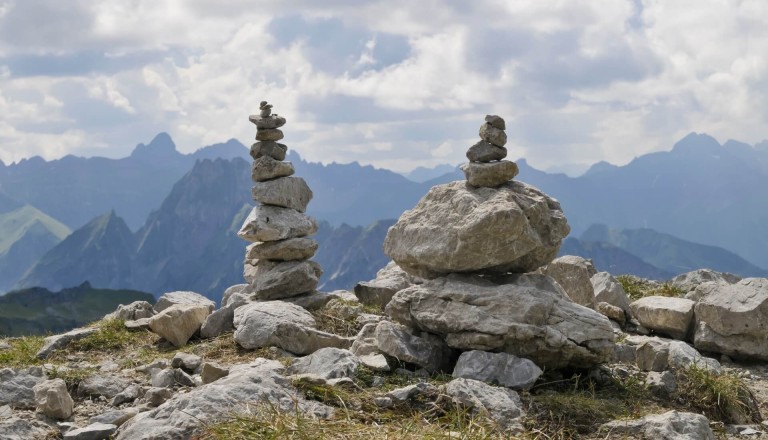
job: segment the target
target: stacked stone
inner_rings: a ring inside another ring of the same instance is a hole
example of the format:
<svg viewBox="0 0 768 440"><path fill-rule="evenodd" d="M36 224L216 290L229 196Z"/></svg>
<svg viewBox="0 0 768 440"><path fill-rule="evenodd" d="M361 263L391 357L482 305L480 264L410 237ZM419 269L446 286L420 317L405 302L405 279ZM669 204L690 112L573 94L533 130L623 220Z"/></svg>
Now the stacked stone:
<svg viewBox="0 0 768 440"><path fill-rule="evenodd" d="M255 185L252 191L253 199L261 204L253 208L237 235L253 243L247 247L244 268L244 275L254 299L268 300L292 297L315 291L323 269L315 262L310 260L318 248L317 242L307 237L317 232L317 224L315 220L304 214L313 194L303 178L291 176L296 172L291 162L284 161L287 151L286 145L277 142L285 136L280 128L286 123L286 119L270 112L273 106L262 100L259 115L250 115L249 120L257 126L256 142L252 145L250 153L253 159L252 175Z"/></svg>
<svg viewBox="0 0 768 440"><path fill-rule="evenodd" d="M468 183L475 187L496 187L514 178L518 173L518 167L514 162L503 160L507 155L507 151L504 146L508 140L505 131L505 122L501 117L494 115L487 115L484 122L479 131L480 141L468 149L466 154L470 162L460 167L465 174Z"/></svg>

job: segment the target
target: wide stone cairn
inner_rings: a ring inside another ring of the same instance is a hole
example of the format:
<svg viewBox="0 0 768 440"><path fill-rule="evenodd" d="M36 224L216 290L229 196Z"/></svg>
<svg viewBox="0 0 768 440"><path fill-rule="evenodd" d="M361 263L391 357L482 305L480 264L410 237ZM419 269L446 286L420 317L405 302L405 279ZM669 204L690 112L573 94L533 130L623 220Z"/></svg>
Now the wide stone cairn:
<svg viewBox="0 0 768 440"><path fill-rule="evenodd" d="M287 151L286 145L277 142L285 136L280 128L286 123L286 118L271 113L272 105L262 100L259 115L250 115L249 120L257 126L256 142L252 146L250 152L253 159L252 178L255 183L252 191L253 199L261 204L253 208L237 235L253 243L247 247L244 266L244 275L254 299L268 300L292 297L315 291L323 269L316 262L308 260L316 253L319 243L307 237L317 232L317 221L304 214L313 194L304 179L291 176L296 172L291 162L284 161Z"/></svg>
<svg viewBox="0 0 768 440"><path fill-rule="evenodd" d="M438 337L446 346L459 351L478 350L507 353L530 359L542 368L585 367L605 362L612 356L614 337L609 320L594 310L575 303L551 277L533 272L552 262L570 228L558 202L534 187L512 179L518 174L517 164L503 159L507 156L505 122L500 116L489 115L480 129L481 141L469 148L467 155L470 162L461 167L468 180L434 186L413 209L406 211L389 230L384 245L384 251L401 269L426 281L398 291L386 307L387 314L414 335L427 335L425 341Z"/></svg>

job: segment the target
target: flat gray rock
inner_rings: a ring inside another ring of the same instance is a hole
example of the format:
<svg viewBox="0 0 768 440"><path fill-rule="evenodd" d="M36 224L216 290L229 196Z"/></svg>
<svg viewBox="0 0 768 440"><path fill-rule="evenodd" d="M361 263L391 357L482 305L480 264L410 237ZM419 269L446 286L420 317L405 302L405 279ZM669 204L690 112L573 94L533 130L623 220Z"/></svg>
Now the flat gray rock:
<svg viewBox="0 0 768 440"><path fill-rule="evenodd" d="M445 387L445 393L457 403L471 410L474 414L485 417L495 422L503 431L514 432L522 431L520 420L525 414L521 400L516 392L506 388L495 387L473 379L459 378L448 383Z"/></svg>
<svg viewBox="0 0 768 440"><path fill-rule="evenodd" d="M273 129L281 127L286 124L286 119L277 115L272 115L265 117L260 116L262 115L249 115L249 121L256 125L258 129Z"/></svg>
<svg viewBox="0 0 768 440"><path fill-rule="evenodd" d="M268 156L277 161L282 161L285 159L287 151L287 146L273 141L264 141L260 142L257 142L253 144L250 150L250 155L255 161L264 156Z"/></svg>
<svg viewBox="0 0 768 440"><path fill-rule="evenodd" d="M63 436L63 440L104 440L108 439L114 434L117 429L117 426L112 424L95 423L85 427L68 431Z"/></svg>
<svg viewBox="0 0 768 440"><path fill-rule="evenodd" d="M318 249L318 244L314 239L303 237L276 241L251 243L246 249L246 260L262 259L283 261L304 260L311 258Z"/></svg>
<svg viewBox="0 0 768 440"><path fill-rule="evenodd" d="M283 240L289 238L302 237L314 234L318 227L317 222L304 214L292 209L274 206L258 206L253 208L251 212L244 222L238 233L239 238L252 242L259 242Z"/></svg>
<svg viewBox="0 0 768 440"><path fill-rule="evenodd" d="M452 373L453 377L473 379L518 390L526 390L531 388L543 372L536 364L529 360L505 353L494 353L476 350L471 350L461 354Z"/></svg>
<svg viewBox="0 0 768 440"><path fill-rule="evenodd" d="M198 293L190 291L174 291L163 294L158 300L154 307L154 311L158 313L174 305L204 305L209 308L210 313L216 308L216 303L213 301Z"/></svg>
<svg viewBox="0 0 768 440"><path fill-rule="evenodd" d="M257 359L251 363L233 367L229 375L207 385L194 389L187 393L177 395L154 410L139 414L121 427L115 439L122 440L186 439L202 433L205 426L225 419L233 414L241 414L246 413L259 403L267 404L278 410L291 414L296 413L323 419L331 418L332 410L328 407L319 403L305 400L301 394L293 388L290 381L283 375L284 367L280 362L263 359Z"/></svg>
<svg viewBox="0 0 768 440"><path fill-rule="evenodd" d="M541 269L541 273L552 277L565 291L573 301L584 306L594 309L596 304L594 290L591 279L597 272L591 261L579 256L567 255L556 259Z"/></svg>
<svg viewBox="0 0 768 440"><path fill-rule="evenodd" d="M5 405L9 405L15 408L30 409L34 409L36 406L35 394L33 390L34 386L46 380L45 375L41 367L30 367L25 369L16 369L6 368L0 369L0 406Z"/></svg>
<svg viewBox="0 0 768 440"><path fill-rule="evenodd" d="M93 398L101 396L111 399L133 384L129 380L113 374L107 375L96 375L87 377L80 382L77 388L77 395L82 398Z"/></svg>
<svg viewBox="0 0 768 440"><path fill-rule="evenodd" d="M375 306L384 309L396 292L412 285L423 282L423 280L408 273L403 270L393 262L391 260L386 266L378 271L375 279L365 282L358 283L354 288L354 294L361 303L370 306Z"/></svg>
<svg viewBox="0 0 768 440"><path fill-rule="evenodd" d="M506 148L496 146L487 141L481 140L469 148L465 156L472 162L486 162L497 161L505 158L508 153Z"/></svg>
<svg viewBox="0 0 768 440"><path fill-rule="evenodd" d="M424 333L417 334L403 326L387 321L381 321L376 328L376 334L377 345L380 351L401 361L415 364L431 372L450 371L450 362L453 357L453 351L438 337Z"/></svg>
<svg viewBox="0 0 768 440"><path fill-rule="evenodd" d="M552 278L538 274L524 274L498 278L494 281L476 276L454 275L429 281L397 292L385 310L394 321L441 336L449 346L463 351L476 350L504 352L532 360L541 368L589 367L609 361L613 355L615 335L609 320L597 312L573 302Z"/></svg>
<svg viewBox="0 0 768 440"><path fill-rule="evenodd" d="M640 436L643 438L659 440L715 440L715 436L709 425L709 421L705 416L698 414L674 411L670 411L662 414L651 415L635 420L618 420L607 423L600 427L600 432L609 432L615 434L627 434Z"/></svg>
<svg viewBox="0 0 768 440"><path fill-rule="evenodd" d="M92 424L99 423L120 426L140 413L139 408L135 407L126 407L128 408L111 410L98 415L94 416L89 419L89 423Z"/></svg>
<svg viewBox="0 0 768 440"><path fill-rule="evenodd" d="M278 141L284 138L284 133L279 129L258 129L255 139L258 141Z"/></svg>
<svg viewBox="0 0 768 440"><path fill-rule="evenodd" d="M268 300L292 297L314 291L317 287L322 270L317 262L309 261L294 261L276 262L260 259L254 269L249 271L248 264L245 270L245 280L252 284L250 291L255 299Z"/></svg>
<svg viewBox="0 0 768 440"><path fill-rule="evenodd" d="M303 374L315 375L326 380L348 377L349 378L354 378L361 363L359 359L349 350L330 347L320 349L305 357L297 359L287 368L286 375L305 375Z"/></svg>
<svg viewBox="0 0 768 440"><path fill-rule="evenodd" d="M459 166L464 173L468 184L474 187L483 187L494 188L511 180L518 174L519 170L516 164L510 161L502 160L501 161L485 163L472 162Z"/></svg>
<svg viewBox="0 0 768 440"><path fill-rule="evenodd" d="M78 328L62 334L49 336L44 339L44 343L40 350L37 352L36 357L39 359L46 359L57 350L67 346L72 342L82 339L97 332L99 328L93 327L89 327L85 328Z"/></svg>
<svg viewBox="0 0 768 440"><path fill-rule="evenodd" d="M535 188L521 182L511 181L496 188L474 188L461 181L434 186L413 209L406 211L388 231L384 244L384 252L405 271L423 278L434 278L443 274L462 272L486 273L531 272L552 261L557 254L563 238L571 231L558 202Z"/></svg>
<svg viewBox="0 0 768 440"><path fill-rule="evenodd" d="M253 161L251 177L254 182L261 182L277 178L291 176L296 172L291 162L285 162L276 160L270 156L264 155Z"/></svg>
<svg viewBox="0 0 768 440"><path fill-rule="evenodd" d="M488 123L484 123L486 124L481 125L479 132L479 136L484 140L498 147L504 147L507 141L507 136L504 130L499 129Z"/></svg>
<svg viewBox="0 0 768 440"><path fill-rule="evenodd" d="M314 195L304 179L300 177L282 177L280 178L258 182L252 187L252 194L253 200L266 205L278 206L293 209L303 213Z"/></svg>
<svg viewBox="0 0 768 440"><path fill-rule="evenodd" d="M633 315L641 325L656 332L664 334L679 340L686 340L691 330L692 326L695 302L691 300L683 298L656 296L647 296L631 303L630 307Z"/></svg>

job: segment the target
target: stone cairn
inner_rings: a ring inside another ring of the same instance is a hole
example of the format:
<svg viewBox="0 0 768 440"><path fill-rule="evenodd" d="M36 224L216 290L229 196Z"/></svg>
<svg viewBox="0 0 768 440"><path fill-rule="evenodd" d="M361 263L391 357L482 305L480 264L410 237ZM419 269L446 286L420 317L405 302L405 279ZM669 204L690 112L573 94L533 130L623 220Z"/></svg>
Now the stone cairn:
<svg viewBox="0 0 768 440"><path fill-rule="evenodd" d="M504 146L508 140L505 131L505 120L495 115L486 115L484 124L480 127L479 134L481 140L469 148L466 155L470 162L461 166L469 184L476 187L496 187L514 178L518 173L518 167L514 162L503 160L507 155L507 151Z"/></svg>
<svg viewBox="0 0 768 440"><path fill-rule="evenodd" d="M304 214L313 194L304 179L291 176L296 172L291 162L284 161L287 151L286 145L276 142L284 138L281 128L286 122L285 118L271 112L272 105L262 100L259 115L250 115L249 120L257 126L256 141L249 151L253 159L252 178L255 183L252 192L253 199L261 204L253 208L237 235L253 244L247 247L244 265L244 276L249 285L248 293L258 300L269 300L293 297L315 291L323 269L316 262L308 260L316 253L319 243L308 237L317 231L317 224L314 219Z"/></svg>

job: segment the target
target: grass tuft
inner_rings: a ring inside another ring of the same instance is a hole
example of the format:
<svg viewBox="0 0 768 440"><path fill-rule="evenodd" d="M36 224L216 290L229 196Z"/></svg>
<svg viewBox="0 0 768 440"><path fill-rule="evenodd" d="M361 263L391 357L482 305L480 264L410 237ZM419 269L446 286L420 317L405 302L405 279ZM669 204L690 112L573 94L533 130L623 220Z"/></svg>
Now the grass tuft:
<svg viewBox="0 0 768 440"><path fill-rule="evenodd" d="M620 275L615 278L621 284L631 301L635 301L642 298L650 296L683 297L686 292L668 282L662 284L637 277L633 275Z"/></svg>
<svg viewBox="0 0 768 440"><path fill-rule="evenodd" d="M36 358L36 354L43 346L43 336L25 336L23 337L9 338L5 340L11 347L10 349L0 350L0 368L10 367L13 368L21 368L40 364L43 362Z"/></svg>
<svg viewBox="0 0 768 440"><path fill-rule="evenodd" d="M762 420L755 397L743 380L731 373L716 374L707 369L692 365L687 368L679 371L677 375L678 387L678 398L692 408L706 415L711 420L721 421L728 424L743 424L760 423Z"/></svg>

